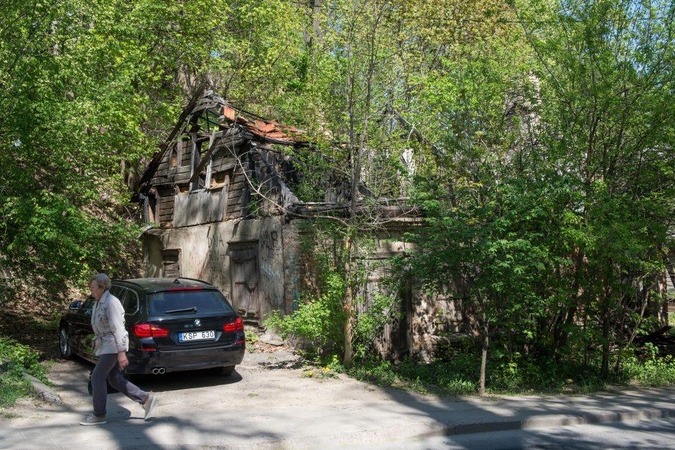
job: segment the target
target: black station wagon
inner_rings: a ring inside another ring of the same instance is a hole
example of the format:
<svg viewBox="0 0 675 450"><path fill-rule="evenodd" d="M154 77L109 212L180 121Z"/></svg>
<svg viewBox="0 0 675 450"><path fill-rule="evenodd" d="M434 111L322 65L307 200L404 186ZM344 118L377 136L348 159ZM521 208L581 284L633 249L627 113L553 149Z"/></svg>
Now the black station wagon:
<svg viewBox="0 0 675 450"><path fill-rule="evenodd" d="M162 374L166 372L206 369L218 369L223 375L230 375L236 366L242 362L245 351L245 333L242 319L217 288L203 281L186 278L140 278L124 280L113 280L110 292L120 300L125 310L125 324L129 334L129 345L127 374ZM60 320L59 335L59 345L61 356L67 359L77 355L91 362L96 362L93 346L93 331L90 323L94 300L92 296L85 301L74 301Z"/></svg>

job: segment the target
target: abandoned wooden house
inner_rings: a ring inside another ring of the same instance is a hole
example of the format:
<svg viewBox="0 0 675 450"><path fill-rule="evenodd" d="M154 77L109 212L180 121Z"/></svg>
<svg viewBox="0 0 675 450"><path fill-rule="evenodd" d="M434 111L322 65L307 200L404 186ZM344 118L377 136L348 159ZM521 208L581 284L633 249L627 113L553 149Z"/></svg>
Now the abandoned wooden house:
<svg viewBox="0 0 675 450"><path fill-rule="evenodd" d="M311 253L303 243L318 216L339 213L351 201L351 181L329 175L322 201L301 202L294 191L301 176L292 158L302 148L313 150L300 130L252 115L236 108L211 92L188 104L165 143L149 164L137 187L135 197L141 203L148 226L142 236L145 276L154 277L182 276L206 280L221 289L248 323L260 324L272 310L285 315L293 312L309 286L315 285ZM402 310L386 328L377 346L384 355L414 354L425 359L432 356L443 334L462 331L468 319L462 315L461 307L452 300L424 295L410 285L398 293ZM374 232L371 237L376 244L365 259L372 262L366 283L358 294L367 301L359 307L367 308L369 298L383 291L380 281L386 276L386 264L377 264L410 248L400 237L410 227L419 223L419 218L397 204L380 203L379 213L392 218L385 229ZM368 191L362 187L357 195L368 195ZM672 271L665 281L675 280Z"/></svg>
<svg viewBox="0 0 675 450"><path fill-rule="evenodd" d="M326 189L324 202L306 203L299 201L292 189L298 175L288 154L294 149L309 145L300 130L242 112L211 92L186 107L166 142L149 164L138 185L135 198L142 204L145 219L149 224L142 236L145 276L154 277L182 276L203 279L219 287L248 322L260 324L271 310L283 315L292 313L309 275L301 242L303 224L311 223L313 213L339 210L349 198L349 181L343 185L332 179L332 189ZM384 334L382 351L388 353L427 352L438 310L452 310L449 305L436 302L412 301L412 293L406 293L403 319L396 319ZM391 226L385 239L375 236L377 244L368 257L374 261L385 259L406 249L406 243L392 238ZM399 229L393 231L394 237L417 220L403 213L399 206L382 205L382 213L401 218L391 221ZM373 269L363 296L377 291L382 269Z"/></svg>

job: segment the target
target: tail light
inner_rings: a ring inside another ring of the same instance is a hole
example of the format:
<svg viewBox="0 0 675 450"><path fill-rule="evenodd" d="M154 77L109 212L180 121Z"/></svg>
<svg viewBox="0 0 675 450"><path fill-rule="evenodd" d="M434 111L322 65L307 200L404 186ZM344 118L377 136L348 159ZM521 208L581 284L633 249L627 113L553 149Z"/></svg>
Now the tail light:
<svg viewBox="0 0 675 450"><path fill-rule="evenodd" d="M137 338L146 338L167 337L169 334L169 330L165 328L159 327L155 325L147 323L133 325L132 332Z"/></svg>
<svg viewBox="0 0 675 450"><path fill-rule="evenodd" d="M244 329L243 322L241 318L237 317L234 321L223 325L223 328L224 332L230 332L243 331Z"/></svg>

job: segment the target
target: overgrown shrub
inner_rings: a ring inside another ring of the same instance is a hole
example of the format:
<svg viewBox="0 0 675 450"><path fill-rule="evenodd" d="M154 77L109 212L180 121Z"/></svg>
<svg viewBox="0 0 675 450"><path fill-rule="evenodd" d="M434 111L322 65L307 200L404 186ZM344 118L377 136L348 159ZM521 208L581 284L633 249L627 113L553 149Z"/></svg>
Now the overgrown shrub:
<svg viewBox="0 0 675 450"><path fill-rule="evenodd" d="M33 351L27 346L18 343L12 340L0 337L0 407L5 407L12 406L19 398L32 395L33 392L29 381L25 376L25 372L37 378L43 382L48 383L46 376L46 369L39 361L37 352Z"/></svg>
<svg viewBox="0 0 675 450"><path fill-rule="evenodd" d="M316 298L307 299L299 304L298 308L293 314L282 317L275 310L264 321L264 326L276 329L284 339L291 337L297 342L300 349L305 350L309 358L325 358L332 354L341 354L344 350L344 325L346 321L346 314L342 304L345 290L344 281L338 273L326 273L323 280L323 294Z"/></svg>
<svg viewBox="0 0 675 450"><path fill-rule="evenodd" d="M659 352L657 347L652 344L648 343L643 346L643 351L640 358L634 355L628 358L624 358L623 368L626 376L635 383L639 385L648 387L663 386L671 386L675 385L675 359L670 354L659 358Z"/></svg>
<svg viewBox="0 0 675 450"><path fill-rule="evenodd" d="M353 332L353 343L354 359L361 361L376 353L375 344L377 339L381 334L386 324L390 323L395 315L398 313L399 299L381 294L374 294L367 305L358 315L355 319L355 326ZM359 302L365 302L364 298L360 298Z"/></svg>

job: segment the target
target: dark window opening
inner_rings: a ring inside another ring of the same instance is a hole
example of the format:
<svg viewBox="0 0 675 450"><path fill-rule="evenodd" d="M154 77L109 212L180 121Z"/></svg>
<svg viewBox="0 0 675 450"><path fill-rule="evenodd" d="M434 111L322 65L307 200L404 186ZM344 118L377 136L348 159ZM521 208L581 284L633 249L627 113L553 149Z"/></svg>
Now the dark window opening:
<svg viewBox="0 0 675 450"><path fill-rule="evenodd" d="M213 173L211 177L210 188L213 189L225 189L229 186L232 175L232 169L227 171L217 172Z"/></svg>

